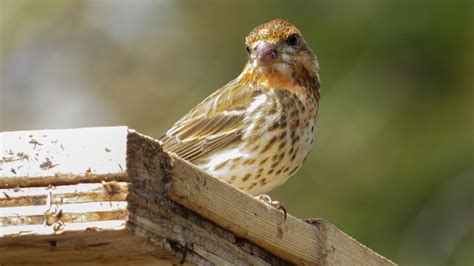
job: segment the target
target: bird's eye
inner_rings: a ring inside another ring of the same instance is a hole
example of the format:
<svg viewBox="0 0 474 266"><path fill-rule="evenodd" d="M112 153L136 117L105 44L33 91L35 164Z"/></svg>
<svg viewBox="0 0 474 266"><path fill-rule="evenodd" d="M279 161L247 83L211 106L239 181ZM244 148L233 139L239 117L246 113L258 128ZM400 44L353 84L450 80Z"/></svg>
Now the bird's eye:
<svg viewBox="0 0 474 266"><path fill-rule="evenodd" d="M251 52L249 46L246 46L247 53L251 54L249 53Z"/></svg>
<svg viewBox="0 0 474 266"><path fill-rule="evenodd" d="M287 39L286 41L288 45L293 46L297 45L299 40L299 36L296 34L291 34Z"/></svg>

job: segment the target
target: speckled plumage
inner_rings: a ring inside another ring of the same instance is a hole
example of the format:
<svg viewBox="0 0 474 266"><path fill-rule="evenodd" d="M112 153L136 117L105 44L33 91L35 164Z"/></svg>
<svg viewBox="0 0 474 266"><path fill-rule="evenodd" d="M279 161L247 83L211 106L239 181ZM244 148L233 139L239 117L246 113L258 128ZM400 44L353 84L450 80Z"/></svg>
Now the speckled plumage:
<svg viewBox="0 0 474 266"><path fill-rule="evenodd" d="M186 159L211 174L254 195L265 193L282 184L299 169L312 148L318 112L319 90L318 64L316 58L298 30L291 24L283 20L277 19L261 25L254 29L245 40L249 51L249 60L241 74L234 80L205 99L171 127L161 138L164 149ZM291 35L297 35L296 45L288 41Z"/></svg>

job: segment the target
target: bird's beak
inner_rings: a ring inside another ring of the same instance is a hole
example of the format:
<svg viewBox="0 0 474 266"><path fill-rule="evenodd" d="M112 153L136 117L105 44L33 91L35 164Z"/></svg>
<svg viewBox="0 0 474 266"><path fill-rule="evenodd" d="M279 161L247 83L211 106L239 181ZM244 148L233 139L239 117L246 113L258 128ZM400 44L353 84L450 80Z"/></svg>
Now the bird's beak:
<svg viewBox="0 0 474 266"><path fill-rule="evenodd" d="M255 46L254 50L255 58L258 66L268 66L274 63L278 56L277 46L274 44L263 41L261 41Z"/></svg>

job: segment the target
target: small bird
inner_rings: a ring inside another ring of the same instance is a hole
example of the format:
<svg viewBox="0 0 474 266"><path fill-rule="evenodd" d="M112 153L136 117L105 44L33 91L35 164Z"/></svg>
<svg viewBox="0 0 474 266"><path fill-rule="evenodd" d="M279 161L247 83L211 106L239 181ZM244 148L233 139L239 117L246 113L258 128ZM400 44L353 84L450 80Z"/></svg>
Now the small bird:
<svg viewBox="0 0 474 266"><path fill-rule="evenodd" d="M319 65L315 56L298 29L290 23L281 19L276 19L256 27L250 32L245 41L248 60L241 74L235 79L206 98L172 126L160 139L164 149L196 165L208 173L253 195L259 195L268 192L287 181L302 165L312 148L314 140L316 121L318 116L320 93Z"/></svg>

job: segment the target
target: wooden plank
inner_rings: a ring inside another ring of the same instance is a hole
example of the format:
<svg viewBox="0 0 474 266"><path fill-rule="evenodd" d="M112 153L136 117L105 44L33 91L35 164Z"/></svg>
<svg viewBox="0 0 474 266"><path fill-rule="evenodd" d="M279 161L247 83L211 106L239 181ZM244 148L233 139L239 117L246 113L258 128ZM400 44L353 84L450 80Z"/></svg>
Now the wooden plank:
<svg viewBox="0 0 474 266"><path fill-rule="evenodd" d="M171 249L165 246L167 242L153 243L146 238L133 234L128 227L129 212L127 206L128 186L126 168L126 138L129 131L126 127L88 128L82 129L5 132L1 133L0 138L2 157L0 164L0 265L16 264L85 263L89 264L118 263L142 265L170 265L177 264L181 261Z"/></svg>
<svg viewBox="0 0 474 266"><path fill-rule="evenodd" d="M86 265L100 265L106 263L117 263L129 265L177 265L180 261L174 254L158 246L150 244L146 238L136 236L131 232L127 230L111 230L97 231L92 230L85 232L69 232L58 235L49 235L37 236L33 238L30 236L20 236L13 238L0 238L0 265L21 264L34 264L32 265L44 264L88 263Z"/></svg>
<svg viewBox="0 0 474 266"><path fill-rule="evenodd" d="M164 153L160 158L156 154L161 148L156 141L144 138L147 147L154 147L152 151L156 156L144 156L145 164L151 165L154 161L158 161L162 169L156 168L156 178L161 178L163 182L157 182L157 191L219 225L238 236L249 240L253 243L292 263L301 264L332 265L331 262L339 262L343 264L384 265L394 265L393 263L372 251L343 233L333 225L323 220L318 220L318 226L313 226L290 215L285 219L281 212L260 202L250 195L215 178L208 175L193 165L175 156Z"/></svg>
<svg viewBox="0 0 474 266"><path fill-rule="evenodd" d="M175 251L188 250L188 256L194 256L189 260L199 264L236 265L289 265L289 263L242 238L237 237L232 233L220 227L210 220L205 219L193 212L170 200L166 195L167 184L164 175L166 167L166 160L162 160L166 154L162 152L161 147L156 141L148 137L132 132L128 137L127 168L129 173L130 183L128 201L128 209L130 213L129 222L129 228L138 229L138 232L151 239L155 236L161 236L172 241Z"/></svg>
<svg viewBox="0 0 474 266"><path fill-rule="evenodd" d="M80 184L60 186L37 187L14 189L0 189L0 264L49 263L63 264L68 262L81 263L112 263L118 261L129 264L176 264L180 261L171 251L159 245L152 244L148 239L136 236L128 230L127 223L129 215L127 207L128 183L122 182L104 182L96 184Z"/></svg>
<svg viewBox="0 0 474 266"><path fill-rule="evenodd" d="M361 265L361 264L370 266L383 265L396 265L396 264L373 251L346 234L335 226L323 219L306 219L305 222L314 226L324 235L323 242L325 246L321 249L325 251L323 254L324 258L324 265Z"/></svg>
<svg viewBox="0 0 474 266"><path fill-rule="evenodd" d="M92 128L72 129L5 132L0 133L0 148L2 156L0 163L0 188L43 186L53 183L57 185L90 182L100 182L104 180L126 181L126 137L128 133L128 127L103 127L101 128Z"/></svg>
<svg viewBox="0 0 474 266"><path fill-rule="evenodd" d="M106 182L102 184L82 184L52 187L45 187L23 188L17 191L14 189L0 189L0 225L2 228L0 236L7 236L21 231L24 236L28 232L26 229L28 225L42 225L45 221L47 226L30 228L39 228L43 230L32 229L32 234L40 234L61 233L62 229L70 230L76 226L76 223L113 220L122 220L122 228L125 228L125 223L128 217L127 202L125 199L128 189L128 184L123 182L119 183L115 182L115 191L112 195L106 187L113 182ZM67 227L63 225L67 222ZM56 225L57 229L53 230ZM17 226L23 229L16 228Z"/></svg>
<svg viewBox="0 0 474 266"><path fill-rule="evenodd" d="M163 151L158 141L123 127L113 127L1 133L0 190L0 264L17 263L62 263L71 258L76 262L114 262L114 256L128 263L176 263L183 261L202 265L223 264L254 265L286 265L290 263L314 265L354 264L373 265L394 265L390 262L348 236L328 222L320 219L305 222L289 215L286 221L282 213L256 200L251 196L210 176L191 164L173 155ZM81 253L90 256L86 258L81 257Z"/></svg>
<svg viewBox="0 0 474 266"><path fill-rule="evenodd" d="M77 203L99 201L125 201L128 191L128 184L125 182L112 182L93 183L81 184L80 186L72 185L53 187L32 187L9 189L0 189L0 206L4 207L19 206L46 205L50 192L54 193L53 203L59 203L63 204L68 203Z"/></svg>
<svg viewBox="0 0 474 266"><path fill-rule="evenodd" d="M178 158L173 157L174 161L172 170L173 176L169 193L172 199L204 216L240 236L247 239L279 256L297 264L307 264L311 263L322 264L324 243L322 236L315 227L301 221L289 214L286 221L282 212L263 204L250 195L242 192L235 188L227 185L215 178L209 178L197 168Z"/></svg>
<svg viewBox="0 0 474 266"><path fill-rule="evenodd" d="M316 227L302 221L289 214L286 220L281 212L260 202L250 195L231 187L217 179L208 176L179 158L173 157L172 179L169 194L172 199L200 214L239 236L245 238L284 259L296 264L339 265L395 265L391 262L349 237L333 225L323 220L318 221L322 226Z"/></svg>
<svg viewBox="0 0 474 266"><path fill-rule="evenodd" d="M161 197L155 190L156 186L147 186L155 180L148 179L154 175L153 169L149 172L140 171L140 167L130 171L135 177L136 183L123 182L130 180L125 163L126 157L123 147L127 146L127 134L123 134L123 128L102 128L98 129L84 129L2 133L2 169L15 169L15 171L2 171L0 178L0 264L17 263L63 263L67 261L76 263L91 262L104 263L113 262L115 256L125 263L178 263L182 261L204 265L218 264L263 265L287 265L281 259L243 240L235 239L234 235L166 198ZM68 164L70 159L79 161L75 168L59 167ZM105 139L113 139L115 144L109 142L106 149L98 148ZM48 158L51 163L48 167L42 167L40 162ZM34 139L31 147L23 143L24 138ZM99 253L90 256L84 249ZM135 160L136 165L141 165L143 160ZM98 240L104 237L108 239L105 243ZM105 247L119 250L114 253ZM52 240L55 244L54 248L49 247ZM123 245L116 248L115 241ZM147 249L134 249L144 245ZM90 258L83 258L80 254L86 254ZM134 150L133 145L129 145L129 150ZM29 156L34 151L35 159ZM152 256L148 253L140 259L149 249ZM138 238L130 237L131 232ZM89 152L99 155L89 156ZM134 247L125 250L130 244ZM117 150L116 156L110 154ZM147 158L154 156L146 153ZM47 136L54 137L53 142ZM25 257L26 251L31 255ZM139 239L145 242L138 244Z"/></svg>

